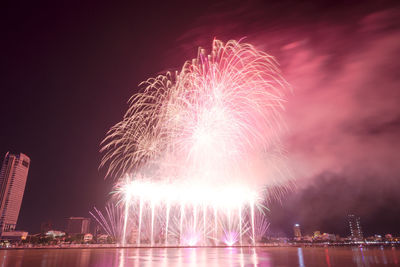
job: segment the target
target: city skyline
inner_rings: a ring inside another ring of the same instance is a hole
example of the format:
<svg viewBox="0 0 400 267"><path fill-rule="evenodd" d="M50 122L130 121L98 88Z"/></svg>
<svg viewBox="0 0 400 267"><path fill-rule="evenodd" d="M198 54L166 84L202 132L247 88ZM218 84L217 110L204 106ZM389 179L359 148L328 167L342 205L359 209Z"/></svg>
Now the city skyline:
<svg viewBox="0 0 400 267"><path fill-rule="evenodd" d="M289 132L284 141L298 186L280 199L269 203L270 233L291 236L294 223L299 223L308 234L316 229L348 236L347 215L353 213L362 218L361 225L366 236L373 234L398 233L400 199L397 193L400 183L397 161L399 123L398 90L393 84L399 83L395 72L398 63L392 62L399 40L395 30L400 27L394 2L353 4L333 3L328 10L320 2L307 6L286 2L270 6L257 1L236 9L211 4L187 9L166 7L148 15L149 6L132 4L110 11L107 6L99 5L93 13L91 5L60 7L14 8L8 15L13 22L13 27L8 23L4 39L7 46L4 62L8 65L1 87L4 92L0 105L2 115L2 137L0 141L0 154L24 152L33 160L21 209L18 229L39 232L41 223L50 220L60 229L66 218L73 216L87 217L93 207L104 207L113 182L104 179L105 169L98 169L101 157L99 144L110 127L119 121L127 107L126 100L135 92L139 82L175 66L179 67L185 59L194 57L193 47L203 46L209 50L209 43L216 37L226 41L232 38L239 39L243 37L260 49L276 56L287 79L294 89L288 100L286 113ZM286 21L270 31L261 30L280 18L276 11L282 12L289 17L295 11L294 21ZM147 16L162 20L153 24L141 25ZM341 42L330 46L332 38ZM225 24L224 30L213 26ZM347 38L349 31L355 40ZM239 24L251 25L244 29ZM258 10L267 10L268 16ZM337 21L337 14L341 14L341 20Z"/></svg>

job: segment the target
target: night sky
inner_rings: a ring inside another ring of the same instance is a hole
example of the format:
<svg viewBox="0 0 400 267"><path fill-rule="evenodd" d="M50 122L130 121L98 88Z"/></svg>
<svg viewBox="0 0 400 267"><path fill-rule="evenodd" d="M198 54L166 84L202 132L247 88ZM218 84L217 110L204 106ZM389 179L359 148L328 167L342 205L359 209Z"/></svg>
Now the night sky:
<svg viewBox="0 0 400 267"><path fill-rule="evenodd" d="M294 90L287 97L285 117L289 132L283 137L289 162L298 185L278 202L271 202L268 216L271 222L270 235L292 235L291 228L294 223L300 223L305 233L317 230L347 235L346 215L353 212L361 217L361 224L366 235L390 233L400 235L400 5L393 1L336 1L270 1L192 2L188 1L177 4L163 1L138 5L132 2L128 4L102 5L98 3L70 4L24 4L1 8L1 37L0 154L4 155L7 151L25 153L32 159L17 228L35 232L39 232L41 222L51 220L56 228L63 229L65 220L69 216L87 216L94 206L102 208L109 197L113 180L105 178L105 170L98 168L101 158L100 143L109 128L122 119L129 97L136 92L140 82L165 71L179 69L185 61L196 56L198 45L209 50L214 37L224 41L247 37L243 40L276 57L286 78Z"/></svg>

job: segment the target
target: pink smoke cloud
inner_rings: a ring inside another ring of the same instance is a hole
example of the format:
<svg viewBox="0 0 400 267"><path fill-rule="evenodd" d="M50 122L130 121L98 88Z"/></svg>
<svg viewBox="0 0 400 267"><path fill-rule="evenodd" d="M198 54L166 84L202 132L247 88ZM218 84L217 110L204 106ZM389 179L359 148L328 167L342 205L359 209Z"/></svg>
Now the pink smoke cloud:
<svg viewBox="0 0 400 267"><path fill-rule="evenodd" d="M185 55L194 55L193 46L201 45L207 48L207 43L214 37L225 39L239 39L246 35L244 42L248 42L277 57L284 75L293 88L293 93L288 95L286 118L289 130L285 138L289 161L295 176L301 183L326 171L339 173L350 168L362 173L371 172L382 174L395 173L399 168L396 164L400 145L396 140L400 130L400 93L399 62L395 59L400 51L400 12L395 9L380 10L373 12L361 13L338 20L327 17L315 21L290 24L278 18L267 18L262 11L255 11L253 6L244 6L231 11L203 17L194 26L194 30L187 32L177 41Z"/></svg>

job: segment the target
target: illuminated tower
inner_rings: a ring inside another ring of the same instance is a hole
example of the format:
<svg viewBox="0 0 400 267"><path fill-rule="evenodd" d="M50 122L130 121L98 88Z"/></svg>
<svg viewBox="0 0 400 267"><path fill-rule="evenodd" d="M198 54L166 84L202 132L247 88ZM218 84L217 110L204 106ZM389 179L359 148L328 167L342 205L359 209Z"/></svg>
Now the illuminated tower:
<svg viewBox="0 0 400 267"><path fill-rule="evenodd" d="M7 152L4 158L0 173L0 233L10 231L14 231L16 226L22 201L26 183L30 162L29 157L21 153L15 155Z"/></svg>
<svg viewBox="0 0 400 267"><path fill-rule="evenodd" d="M301 234L300 226L299 224L295 224L293 228L294 232L294 235L296 239L300 239L302 235Z"/></svg>
<svg viewBox="0 0 400 267"><path fill-rule="evenodd" d="M355 216L357 215L350 214L349 216L348 214L348 219L351 235L352 239L357 240L362 240L363 238L363 234L361 228L360 221L360 217Z"/></svg>

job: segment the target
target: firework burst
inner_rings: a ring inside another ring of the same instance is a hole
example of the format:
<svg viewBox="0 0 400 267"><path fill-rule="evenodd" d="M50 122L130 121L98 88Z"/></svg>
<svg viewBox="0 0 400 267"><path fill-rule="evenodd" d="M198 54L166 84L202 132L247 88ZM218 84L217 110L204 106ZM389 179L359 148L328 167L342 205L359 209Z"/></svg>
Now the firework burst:
<svg viewBox="0 0 400 267"><path fill-rule="evenodd" d="M103 142L101 151L105 154L100 165L108 165L107 175L119 179L116 186L116 191L125 202L127 213L132 202L139 203L169 203L171 210L177 210L176 206L184 206L189 204L194 207L193 216L197 215L197 207L203 207L207 210L225 209L239 210L240 236L242 232L242 209L246 206L256 205L261 191L281 187L285 188L291 182L291 176L285 165L285 159L280 139L285 127L282 121L282 113L284 109L284 96L288 87L279 70L274 58L249 44L232 41L225 43L214 39L210 55L203 49L199 49L198 55L195 59L186 62L179 72L165 74L149 79L141 84L142 92L134 95L129 102L129 108L122 121L111 128ZM239 238L229 230L224 230L232 241ZM246 217L252 226L254 235L254 211L251 216ZM151 227L154 228L154 217L153 213Z"/></svg>

